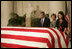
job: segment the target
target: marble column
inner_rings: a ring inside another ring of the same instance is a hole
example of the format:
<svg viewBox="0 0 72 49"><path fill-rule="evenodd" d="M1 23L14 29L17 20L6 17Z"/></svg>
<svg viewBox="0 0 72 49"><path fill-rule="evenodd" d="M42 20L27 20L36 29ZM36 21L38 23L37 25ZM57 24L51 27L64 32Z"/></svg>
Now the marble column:
<svg viewBox="0 0 72 49"><path fill-rule="evenodd" d="M8 21L10 18L10 13L14 12L13 11L13 1L1 1L1 26L7 26L8 22Z"/></svg>
<svg viewBox="0 0 72 49"><path fill-rule="evenodd" d="M16 1L17 5L17 13L19 16L23 16L23 1Z"/></svg>
<svg viewBox="0 0 72 49"><path fill-rule="evenodd" d="M17 1L14 1L14 13L17 13Z"/></svg>
<svg viewBox="0 0 72 49"><path fill-rule="evenodd" d="M31 4L32 3L28 3L26 11L26 27L31 27L31 13L33 10L33 8Z"/></svg>

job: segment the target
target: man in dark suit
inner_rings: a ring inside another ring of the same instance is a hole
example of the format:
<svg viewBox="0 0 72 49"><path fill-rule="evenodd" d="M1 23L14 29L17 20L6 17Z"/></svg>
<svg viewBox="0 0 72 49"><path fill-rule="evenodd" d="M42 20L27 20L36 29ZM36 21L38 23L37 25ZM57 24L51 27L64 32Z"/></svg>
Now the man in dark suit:
<svg viewBox="0 0 72 49"><path fill-rule="evenodd" d="M39 25L39 27L50 27L50 19L46 17L45 18L45 14L46 13L42 12L40 14Z"/></svg>

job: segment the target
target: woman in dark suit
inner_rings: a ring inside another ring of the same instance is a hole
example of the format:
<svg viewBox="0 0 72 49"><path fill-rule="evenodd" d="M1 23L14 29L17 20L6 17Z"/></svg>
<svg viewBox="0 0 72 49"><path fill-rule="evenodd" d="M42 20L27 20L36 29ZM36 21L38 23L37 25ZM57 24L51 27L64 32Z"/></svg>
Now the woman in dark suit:
<svg viewBox="0 0 72 49"><path fill-rule="evenodd" d="M68 23L65 18L65 16L63 12L64 11L59 11L58 14L58 18L56 22L56 25L57 29L61 30L63 33L64 31L68 26Z"/></svg>

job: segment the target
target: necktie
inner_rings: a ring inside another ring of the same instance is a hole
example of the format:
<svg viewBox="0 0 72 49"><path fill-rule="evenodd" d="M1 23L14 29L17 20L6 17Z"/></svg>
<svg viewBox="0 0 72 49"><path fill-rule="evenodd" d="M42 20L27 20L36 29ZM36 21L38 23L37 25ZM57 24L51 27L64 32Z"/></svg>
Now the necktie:
<svg viewBox="0 0 72 49"><path fill-rule="evenodd" d="M43 19L41 19L41 23L43 27Z"/></svg>

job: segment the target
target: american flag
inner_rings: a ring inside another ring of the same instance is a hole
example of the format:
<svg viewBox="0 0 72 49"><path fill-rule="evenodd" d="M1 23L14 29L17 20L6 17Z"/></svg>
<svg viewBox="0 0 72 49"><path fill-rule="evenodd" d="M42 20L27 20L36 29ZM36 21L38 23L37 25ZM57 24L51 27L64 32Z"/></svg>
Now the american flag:
<svg viewBox="0 0 72 49"><path fill-rule="evenodd" d="M65 19L67 20L68 24L68 26L66 31L67 35L66 38L67 46L69 43L69 39L68 41L69 37L70 27L71 22L70 21L69 11L67 5L67 1L65 1Z"/></svg>
<svg viewBox="0 0 72 49"><path fill-rule="evenodd" d="M58 30L54 28L50 28L38 27L1 27L1 47L14 48L67 48L68 44L67 46L66 41L65 34Z"/></svg>
<svg viewBox="0 0 72 49"><path fill-rule="evenodd" d="M68 29L67 35L69 33L69 29L70 21L69 11L67 5L67 1L65 1L65 19L66 19L68 23L68 26L67 31Z"/></svg>

